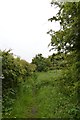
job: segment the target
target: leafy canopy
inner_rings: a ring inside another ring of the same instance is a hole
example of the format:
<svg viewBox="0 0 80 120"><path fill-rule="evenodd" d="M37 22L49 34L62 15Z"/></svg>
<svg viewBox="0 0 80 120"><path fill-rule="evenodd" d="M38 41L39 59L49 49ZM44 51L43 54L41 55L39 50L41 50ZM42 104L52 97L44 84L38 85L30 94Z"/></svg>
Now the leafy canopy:
<svg viewBox="0 0 80 120"><path fill-rule="evenodd" d="M51 49L54 49L58 51L59 52L63 52L68 53L68 52L76 50L76 51L80 51L80 39L79 41L80 35L80 2L70 2L72 3L68 2L64 3L65 2L53 2L51 3L60 8L57 14L48 20L52 22L53 21L59 21L61 27L59 31L56 32L52 30L51 29L49 33L51 36L51 41L50 45L54 48Z"/></svg>

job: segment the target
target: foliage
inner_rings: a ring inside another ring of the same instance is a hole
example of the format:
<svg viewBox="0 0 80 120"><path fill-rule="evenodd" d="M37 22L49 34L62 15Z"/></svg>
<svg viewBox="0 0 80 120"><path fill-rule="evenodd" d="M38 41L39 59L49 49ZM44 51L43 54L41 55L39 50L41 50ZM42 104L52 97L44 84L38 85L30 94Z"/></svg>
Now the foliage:
<svg viewBox="0 0 80 120"><path fill-rule="evenodd" d="M32 59L32 63L36 65L36 70L40 72L43 71L47 71L51 65L51 63L49 59L47 58L45 58L41 55L43 54L39 54L37 55Z"/></svg>
<svg viewBox="0 0 80 120"><path fill-rule="evenodd" d="M77 113L73 115L75 119L76 118L80 116L78 111L80 110L76 111L76 107L78 107L80 106L79 95L80 87L79 89L80 83L80 2L74 2L70 3L66 2L61 3L59 2L53 2L51 3L60 8L57 14L48 20L51 21L57 21L59 22L61 27L60 30L55 32L56 31L51 30L48 32L51 36L51 42L50 44L53 48L50 50L54 49L55 50L62 55L64 53L66 54L66 58L68 65L69 66L63 66L66 67L66 68L63 73L63 76L58 80L60 89L64 94L66 90L66 93L71 95L75 97L76 101L74 103L74 112L77 112ZM64 87L63 88L63 89L60 88ZM77 93L77 97L76 95Z"/></svg>
<svg viewBox="0 0 80 120"><path fill-rule="evenodd" d="M10 116L7 117L12 118L63 118L61 119L67 118L65 119L72 118L72 120L77 113L78 110L79 112L79 107L74 107L77 105L74 105L75 99L75 97L73 96L64 95L60 90L59 87L60 87L58 81L62 76L64 70L50 70L52 71L44 72L38 72L35 74L34 72L33 76L28 78L27 81L24 82L22 86L21 84L20 92L17 97L17 99L14 105L14 108L11 113ZM64 87L60 86L62 87L61 89Z"/></svg>
<svg viewBox="0 0 80 120"><path fill-rule="evenodd" d="M59 7L59 11L56 15L49 19L50 22L54 21L54 20L59 22L61 27L59 31L55 31L51 30L47 33L49 33L51 37L51 41L50 45L52 46L52 49L57 51L57 53L52 55L47 58L45 58L40 54L36 55L32 60L31 64L19 58L15 58L13 54L12 55L11 50L6 51L2 51L3 61L3 70L2 70L4 77L2 84L3 86L3 117L10 117L22 118L26 117L35 118L33 117L40 118L38 117L45 118L69 118L76 119L80 118L80 95L79 97L80 91L80 2L76 2L70 3L66 2L52 2L55 6Z"/></svg>
<svg viewBox="0 0 80 120"><path fill-rule="evenodd" d="M65 54L59 53L55 54L54 54L50 56L49 57L49 58L52 64L52 69L62 69L68 65L68 62L67 62Z"/></svg>
<svg viewBox="0 0 80 120"><path fill-rule="evenodd" d="M17 93L19 89L20 83L24 83L23 82L25 79L27 77L31 75L32 75L32 73L35 69L35 65L32 65L24 60L23 60L18 57L15 58L13 54L12 52L11 54L11 50L7 50L9 51L2 51L2 64L3 62L2 67L2 71L4 78L2 82L2 87L3 103L3 114L10 114L9 112L12 108L12 104L13 104L17 95Z"/></svg>
<svg viewBox="0 0 80 120"><path fill-rule="evenodd" d="M80 23L79 19L80 17L79 10L80 10L79 6L80 2L76 3L75 2L71 3L55 3L54 1L54 4L58 6L60 8L59 11L56 16L51 17L53 18L48 19L52 22L53 20L58 21L59 21L60 25L61 25L61 29L59 31L55 32L56 31L50 31L52 32L51 37L51 46L60 52L62 51L63 52L68 52L72 50L79 49L80 49L79 44L79 38L78 40L79 36L79 21Z"/></svg>
<svg viewBox="0 0 80 120"><path fill-rule="evenodd" d="M0 76L2 76L2 54L0 50Z"/></svg>

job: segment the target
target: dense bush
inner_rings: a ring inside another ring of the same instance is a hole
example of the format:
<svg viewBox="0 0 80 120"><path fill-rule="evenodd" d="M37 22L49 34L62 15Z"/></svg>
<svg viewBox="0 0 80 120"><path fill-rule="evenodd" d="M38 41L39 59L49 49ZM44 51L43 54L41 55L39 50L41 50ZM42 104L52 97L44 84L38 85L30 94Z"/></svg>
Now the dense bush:
<svg viewBox="0 0 80 120"><path fill-rule="evenodd" d="M31 76L33 72L34 71L36 66L27 62L26 61L19 58L20 57L16 57L12 54L14 53L11 53L11 50L7 50L9 51L2 51L2 71L4 78L2 82L2 88L3 104L3 114L9 114L9 110L10 112L12 108L11 108L13 103L14 103L16 96L17 93L19 89L20 84L24 81L26 77Z"/></svg>
<svg viewBox="0 0 80 120"><path fill-rule="evenodd" d="M40 72L43 71L48 71L52 65L52 64L49 58L45 58L41 55L43 54L39 54L35 56L32 60L32 64L35 64L36 66L36 71Z"/></svg>
<svg viewBox="0 0 80 120"><path fill-rule="evenodd" d="M66 2L58 2L52 1L52 3L50 4L54 5L59 8L59 10L57 14L48 20L51 21L56 21L60 23L60 30L57 31L51 30L47 33L49 33L51 37L51 41L50 44L52 48L51 49L55 50L62 55L62 53L65 53L67 55L66 58L67 64L65 64L69 66L64 66L64 70L61 78L58 79L60 79L59 84L60 89L65 95L74 96L72 100L74 108L71 111L70 109L70 114L73 114L73 117L76 118L80 118L79 114L79 109L75 109L80 107L80 96L79 98L80 90L80 2L70 2L72 3ZM63 64L63 59L62 62ZM54 62L56 62L55 60Z"/></svg>

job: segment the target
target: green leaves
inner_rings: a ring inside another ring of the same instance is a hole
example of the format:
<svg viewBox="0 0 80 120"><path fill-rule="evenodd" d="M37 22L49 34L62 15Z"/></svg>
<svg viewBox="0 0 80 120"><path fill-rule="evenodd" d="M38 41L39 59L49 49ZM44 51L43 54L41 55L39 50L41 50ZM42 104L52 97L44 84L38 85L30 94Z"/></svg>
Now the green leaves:
<svg viewBox="0 0 80 120"><path fill-rule="evenodd" d="M72 118L76 118L80 117L79 112L80 111L76 109L78 105L80 108L80 96L79 98L80 90L80 57L80 2L66 2L60 3L56 2L52 2L52 4L58 6L59 8L59 10L57 14L48 20L54 21L58 21L60 23L61 29L58 31L53 32L53 30L47 33L50 34L51 38L51 41L50 46L52 47L51 50L54 50L53 53L56 49L57 53L55 57L54 55L53 60L54 65L57 64L60 70L59 61L61 60L56 60L56 57L59 58L59 56L57 56L58 52L60 55L64 55L62 54L66 53L65 56L66 56L65 59L60 62L60 65L64 65L64 69L64 71L61 79L59 81L58 79L60 89L65 96L68 95L72 97L73 107L68 111ZM67 64L65 65L63 64Z"/></svg>
<svg viewBox="0 0 80 120"><path fill-rule="evenodd" d="M32 63L36 65L36 70L40 72L43 71L47 71L48 70L49 64L51 64L48 59L43 57L42 54L40 54L36 55L32 60Z"/></svg>
<svg viewBox="0 0 80 120"><path fill-rule="evenodd" d="M52 21L50 22L55 21L59 21L60 25L61 25L61 29L58 31L51 34L50 33L51 37L51 43L50 45L54 48L52 49L57 50L58 53L58 51L61 52L66 52L75 51L73 50L80 48L76 45L79 45L76 43L79 43L80 45L79 40L77 42L78 36L79 38L78 33L80 33L80 31L78 31L79 25L80 25L79 23L79 19L77 18L80 18L79 12L80 8L78 6L80 5L80 1L79 3L74 2L72 3L65 2L67 3L61 3L53 2L53 4L59 7L59 10L57 14L48 20ZM68 43L68 47L67 45Z"/></svg>
<svg viewBox="0 0 80 120"><path fill-rule="evenodd" d="M12 55L11 50L7 50L9 51L2 51L2 56L3 60L2 69L3 67L2 71L4 78L2 82L2 86L3 102L3 115L5 116L9 116L10 113L12 109L12 106L16 98L16 95L18 91L20 86L20 82L23 83L27 77L32 75L32 73L35 69L35 65L33 65L24 60L20 59L19 57L15 58L13 54Z"/></svg>

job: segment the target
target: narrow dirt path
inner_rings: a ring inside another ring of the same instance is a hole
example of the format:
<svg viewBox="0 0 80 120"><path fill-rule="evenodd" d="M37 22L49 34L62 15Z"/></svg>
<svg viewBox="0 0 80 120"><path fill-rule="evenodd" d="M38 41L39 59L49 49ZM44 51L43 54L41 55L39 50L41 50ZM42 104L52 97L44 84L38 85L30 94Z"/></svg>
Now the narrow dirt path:
<svg viewBox="0 0 80 120"><path fill-rule="evenodd" d="M36 102L36 96L37 98L36 93L37 92L35 87L33 87L32 90L33 94L32 92L33 99L34 97L31 110L31 116L32 118L36 118L38 113L38 110Z"/></svg>

